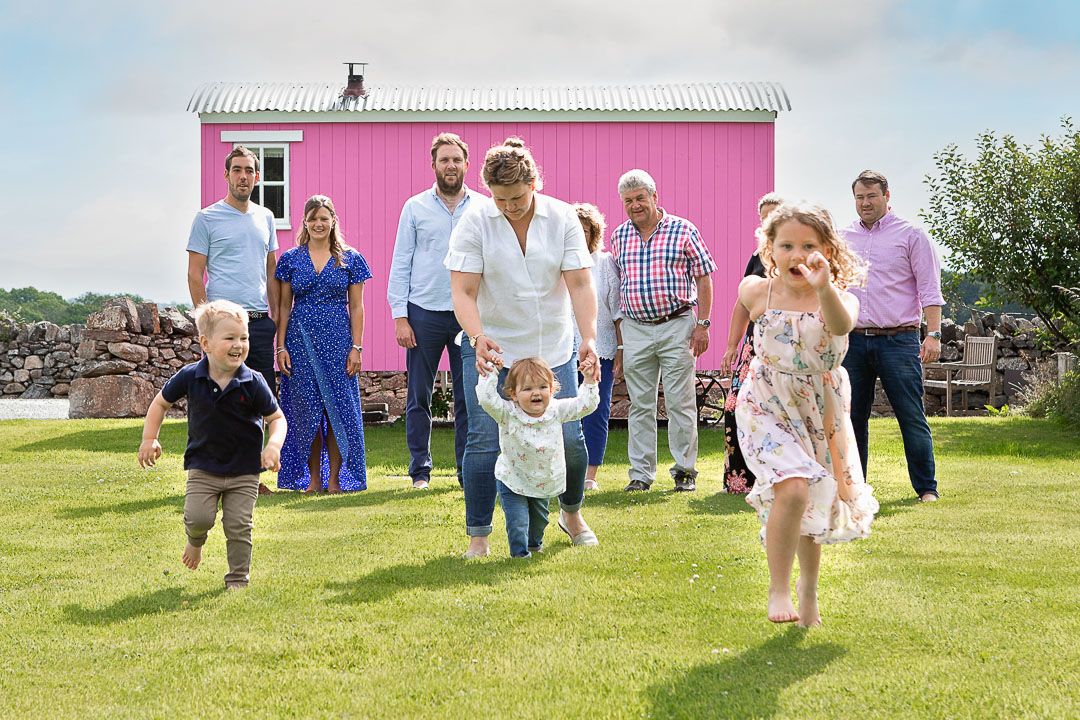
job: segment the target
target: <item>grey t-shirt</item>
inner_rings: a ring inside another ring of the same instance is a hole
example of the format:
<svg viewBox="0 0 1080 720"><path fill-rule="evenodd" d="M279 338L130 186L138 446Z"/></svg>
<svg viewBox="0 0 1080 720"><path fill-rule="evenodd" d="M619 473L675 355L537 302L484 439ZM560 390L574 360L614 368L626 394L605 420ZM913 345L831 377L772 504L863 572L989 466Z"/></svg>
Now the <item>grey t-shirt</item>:
<svg viewBox="0 0 1080 720"><path fill-rule="evenodd" d="M268 253L278 249L274 219L271 211L254 203L249 203L247 212L243 213L222 200L197 212L191 228L187 249L207 256L207 297L209 301L224 299L237 303L249 311L268 312L266 266Z"/></svg>

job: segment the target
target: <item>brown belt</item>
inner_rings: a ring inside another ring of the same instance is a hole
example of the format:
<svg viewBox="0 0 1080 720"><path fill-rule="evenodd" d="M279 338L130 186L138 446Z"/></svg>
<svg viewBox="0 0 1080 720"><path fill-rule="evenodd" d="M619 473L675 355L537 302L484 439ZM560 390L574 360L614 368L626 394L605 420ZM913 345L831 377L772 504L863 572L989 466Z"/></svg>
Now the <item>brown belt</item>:
<svg viewBox="0 0 1080 720"><path fill-rule="evenodd" d="M900 333L917 331L920 326L901 326L897 327L877 327L855 328L852 332L856 334L870 336L893 336Z"/></svg>
<svg viewBox="0 0 1080 720"><path fill-rule="evenodd" d="M634 320L637 322L650 325L657 325L662 324L687 313L691 309L692 305L685 305L680 308L658 319L652 320Z"/></svg>

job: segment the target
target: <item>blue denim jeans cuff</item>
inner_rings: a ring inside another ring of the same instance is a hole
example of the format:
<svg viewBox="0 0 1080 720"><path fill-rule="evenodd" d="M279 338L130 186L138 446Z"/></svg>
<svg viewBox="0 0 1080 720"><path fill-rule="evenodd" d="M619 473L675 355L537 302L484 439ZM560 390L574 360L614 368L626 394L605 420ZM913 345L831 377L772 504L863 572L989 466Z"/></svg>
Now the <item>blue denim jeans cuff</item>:
<svg viewBox="0 0 1080 720"><path fill-rule="evenodd" d="M582 506L584 502L579 502L575 504L570 505L564 504L560 499L560 506L563 512L571 513L578 512Z"/></svg>
<svg viewBox="0 0 1080 720"><path fill-rule="evenodd" d="M484 537L491 534L493 527L491 524L486 526L477 526L473 527L467 526L466 530L469 537Z"/></svg>

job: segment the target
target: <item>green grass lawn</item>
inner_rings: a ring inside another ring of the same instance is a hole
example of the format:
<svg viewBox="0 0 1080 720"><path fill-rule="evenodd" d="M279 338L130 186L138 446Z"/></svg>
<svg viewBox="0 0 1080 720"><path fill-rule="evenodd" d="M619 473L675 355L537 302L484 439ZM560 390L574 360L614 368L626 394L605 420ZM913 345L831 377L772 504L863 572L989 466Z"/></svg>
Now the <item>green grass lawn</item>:
<svg viewBox="0 0 1080 720"><path fill-rule="evenodd" d="M1080 718L1080 453L1076 440L1048 422L1019 418L933 420L942 502L918 505L909 484L894 421L873 421L871 479L882 507L869 540L824 548L821 584L823 627L807 631L765 621L767 573L757 519L742 497L713 494L721 487L722 439L716 430L703 430L697 493L675 494L664 477L649 494L626 495L626 432L613 432L599 492L588 495L585 514L601 540L600 548L573 548L552 523L543 553L528 561L510 560L498 509L490 558L465 563L464 502L453 476L451 433L437 432L434 455L442 459L428 493L407 490L405 433L400 426L368 429L369 491L345 496L308 496L287 492L259 498L251 586L242 592L224 592L225 553L219 524L212 532L199 570L181 566L184 422L167 421L161 437L167 455L152 472L138 469L135 456L142 423L135 421L13 421L0 423L0 715L7 718L714 718Z"/></svg>

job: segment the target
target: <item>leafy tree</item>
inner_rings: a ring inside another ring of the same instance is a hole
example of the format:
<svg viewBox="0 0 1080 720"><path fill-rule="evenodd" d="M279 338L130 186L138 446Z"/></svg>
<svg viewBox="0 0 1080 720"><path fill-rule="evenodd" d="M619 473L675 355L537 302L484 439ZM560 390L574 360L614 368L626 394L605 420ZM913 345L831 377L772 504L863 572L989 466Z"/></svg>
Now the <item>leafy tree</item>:
<svg viewBox="0 0 1080 720"><path fill-rule="evenodd" d="M126 296L122 294L101 294L88 292L69 301L52 292L40 291L33 287L14 288L9 291L0 288L0 309L18 316L21 321L31 323L45 320L60 325L85 322L88 314L101 310L106 300ZM144 302L142 298L136 295L125 295L137 302Z"/></svg>
<svg viewBox="0 0 1080 720"><path fill-rule="evenodd" d="M1046 323L1048 331L1064 342L1080 335L1080 311L1059 288L1080 286L1080 146L1080 135L1068 117L1062 119L1062 137L1043 136L1037 146L1021 145L1010 135L999 138L990 130L976 137L977 159L967 160L953 144L933 156L937 172L925 178L930 190L929 210L921 213L931 235L950 251L950 264L961 274L986 282L987 302L998 305L1014 302L1029 308Z"/></svg>

